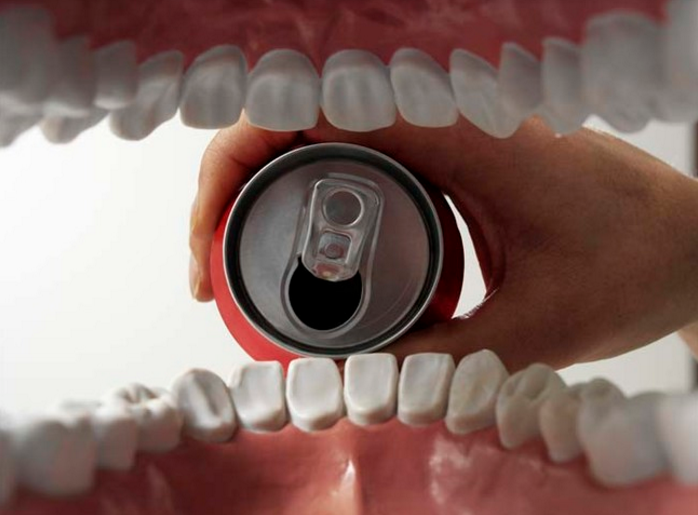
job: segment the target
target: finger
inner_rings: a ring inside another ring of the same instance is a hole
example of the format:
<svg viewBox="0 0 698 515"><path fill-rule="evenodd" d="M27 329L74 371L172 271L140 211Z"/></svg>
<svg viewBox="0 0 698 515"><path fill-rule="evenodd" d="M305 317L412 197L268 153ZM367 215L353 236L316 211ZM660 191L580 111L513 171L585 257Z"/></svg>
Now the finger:
<svg viewBox="0 0 698 515"><path fill-rule="evenodd" d="M194 297L201 301L211 300L213 295L209 272L210 247L215 230L227 206L248 178L266 163L290 147L298 136L296 132L270 132L250 125L244 117L235 125L219 132L210 144L202 159L199 180L199 187L192 211L189 243L192 253L192 259L190 265L190 286Z"/></svg>

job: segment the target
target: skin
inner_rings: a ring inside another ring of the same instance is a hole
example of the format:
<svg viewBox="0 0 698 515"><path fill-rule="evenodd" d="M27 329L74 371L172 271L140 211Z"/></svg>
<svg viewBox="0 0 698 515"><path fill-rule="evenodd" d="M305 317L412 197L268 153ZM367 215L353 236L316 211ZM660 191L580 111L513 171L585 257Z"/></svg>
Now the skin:
<svg viewBox="0 0 698 515"><path fill-rule="evenodd" d="M388 154L450 196L470 228L488 291L485 301L469 315L408 335L387 349L399 358L415 352L448 352L456 359L482 348L494 349L511 371L537 361L557 367L615 356L642 346L698 320L698 183L644 152L609 135L586 129L564 138L555 137L538 119L529 121L510 139L497 140L485 135L462 118L456 126L440 129L417 128L401 121L389 128L364 134L339 131L322 120L315 129L300 133L270 132L250 126L243 118L238 124L217 134L203 157L196 200L192 210L190 245L192 252L190 283L194 297L202 302L213 299L208 266L212 235L226 206L248 177L271 159L296 145L328 141L341 141L365 145Z"/></svg>

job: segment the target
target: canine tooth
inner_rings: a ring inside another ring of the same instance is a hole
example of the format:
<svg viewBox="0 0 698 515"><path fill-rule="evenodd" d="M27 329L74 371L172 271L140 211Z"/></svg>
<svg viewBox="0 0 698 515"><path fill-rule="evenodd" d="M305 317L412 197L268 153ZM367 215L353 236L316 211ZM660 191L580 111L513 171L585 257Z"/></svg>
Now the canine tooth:
<svg viewBox="0 0 698 515"><path fill-rule="evenodd" d="M245 99L246 83L246 60L238 47L231 45L221 45L211 49L197 57L189 67L183 81L180 105L180 115L184 124L191 127L207 129L219 129L235 124L239 119Z"/></svg>
<svg viewBox="0 0 698 515"><path fill-rule="evenodd" d="M12 144L20 135L33 127L42 118L41 114L18 114L3 110L0 106L0 148L6 147Z"/></svg>
<svg viewBox="0 0 698 515"><path fill-rule="evenodd" d="M136 96L138 89L138 69L135 44L130 41L120 41L101 48L94 52L96 83L96 90L95 105L100 108L110 110L118 109L127 106Z"/></svg>
<svg viewBox="0 0 698 515"><path fill-rule="evenodd" d="M456 123L459 115L455 102L448 74L432 57L417 49L399 49L394 55L390 63L390 77L395 96L395 102L400 113L405 120L414 125L425 127L446 127Z"/></svg>
<svg viewBox="0 0 698 515"><path fill-rule="evenodd" d="M398 417L404 424L413 425L426 425L441 419L445 416L447 407L450 383L455 369L453 358L449 354L435 353L421 353L408 356L403 363L399 381L398 394Z"/></svg>
<svg viewBox="0 0 698 515"><path fill-rule="evenodd" d="M345 364L344 379L344 398L347 409L348 418L357 425L367 425L383 423L395 414L397 399L398 367L396 358L392 354L378 353L358 355L351 355Z"/></svg>
<svg viewBox="0 0 698 515"><path fill-rule="evenodd" d="M119 137L129 140L140 140L151 134L155 129L175 115L179 104L180 86L183 68L183 55L177 51L162 52L139 65L139 89L134 101L126 107L113 111L110 117L110 125L113 132Z"/></svg>
<svg viewBox="0 0 698 515"><path fill-rule="evenodd" d="M541 364L534 364L511 376L503 385L500 391L496 407L496 417L499 430L500 439L503 446L509 449L514 449L529 440L539 435L538 412L541 405L547 398L555 392L564 388L565 384L558 374L549 366Z"/></svg>
<svg viewBox="0 0 698 515"><path fill-rule="evenodd" d="M267 129L281 131L305 130L315 127L319 114L320 80L312 63L305 55L293 50L282 49L269 52L262 57L250 73L248 78L245 108L247 116L251 124Z"/></svg>
<svg viewBox="0 0 698 515"><path fill-rule="evenodd" d="M579 409L577 421L577 434L583 448L587 439L593 432L598 420L602 418L608 411L616 405L624 401L625 397L619 388L612 383L604 379L597 378L586 384L582 388L579 393L579 397L581 402Z"/></svg>
<svg viewBox="0 0 698 515"><path fill-rule="evenodd" d="M539 421L540 431L547 448L550 459L556 463L564 463L572 460L579 456L582 451L577 432L577 419L580 403L579 395L584 385L576 385L569 388L553 392L540 406L539 415Z"/></svg>
<svg viewBox="0 0 698 515"><path fill-rule="evenodd" d="M448 407L445 422L448 429L454 434L466 434L495 425L495 407L499 390L509 376L508 372L498 357L494 352L485 349L467 356L462 359L456 369L451 383Z"/></svg>
<svg viewBox="0 0 698 515"><path fill-rule="evenodd" d="M541 67L543 99L543 106L542 115L552 130L559 134L568 134L581 128L589 113L582 90L581 57L578 47L569 41L557 38L549 38L544 41L544 53Z"/></svg>
<svg viewBox="0 0 698 515"><path fill-rule="evenodd" d="M662 399L657 409L656 417L658 430L663 447L670 463L673 474L679 481L688 485L698 485L698 440L697 436L698 426L698 395L692 394L691 395L673 396Z"/></svg>
<svg viewBox="0 0 698 515"><path fill-rule="evenodd" d="M83 416L65 414L59 417L30 419L18 424L13 431L13 443L18 460L18 475L20 483L33 490L46 495L61 496L78 494L87 491L92 486L96 464L96 445L88 418Z"/></svg>
<svg viewBox="0 0 698 515"><path fill-rule="evenodd" d="M268 362L256 362L245 364L233 370L229 383L229 387L240 424L247 429L260 432L278 431L285 425L287 420L283 371L281 364L275 361Z"/></svg>
<svg viewBox="0 0 698 515"><path fill-rule="evenodd" d="M361 50L344 50L333 55L325 63L322 79L322 107L327 120L337 128L359 132L366 132L394 125L397 113L388 71L380 59L371 53Z"/></svg>
<svg viewBox="0 0 698 515"><path fill-rule="evenodd" d="M484 132L496 138L506 138L512 135L517 129L521 121L514 118L503 109L500 98L497 72L495 68L482 59L464 50L456 50L451 54L450 63L450 69L451 81L456 104L461 114L471 123Z"/></svg>
<svg viewBox="0 0 698 515"><path fill-rule="evenodd" d="M9 433L0 428L0 507L7 504L13 496L16 486L16 466Z"/></svg>
<svg viewBox="0 0 698 515"><path fill-rule="evenodd" d="M41 130L47 140L55 144L65 144L71 142L83 132L99 124L108 114L107 110L95 107L91 110L89 115L84 117L49 116L43 119L40 125Z"/></svg>
<svg viewBox="0 0 698 515"><path fill-rule="evenodd" d="M599 418L584 442L584 448L593 475L598 481L607 486L625 486L657 476L668 467L654 420L656 407L661 398L660 394L644 394L615 405Z"/></svg>
<svg viewBox="0 0 698 515"><path fill-rule="evenodd" d="M324 429L333 425L343 415L342 386L341 378L335 362L328 358L302 358L291 361L288 371L286 394L288 408L293 424L303 431L312 431Z"/></svg>
<svg viewBox="0 0 698 515"><path fill-rule="evenodd" d="M499 90L503 107L510 115L516 119L524 120L536 110L542 102L541 65L535 57L517 44L507 43L502 46L499 74Z"/></svg>
<svg viewBox="0 0 698 515"><path fill-rule="evenodd" d="M587 26L586 40L582 48L582 75L585 95L592 109L616 129L627 132L640 131L650 120L652 113L652 105L660 85L661 70L660 51L660 32L656 24L640 14L621 12L595 17Z"/></svg>
<svg viewBox="0 0 698 515"><path fill-rule="evenodd" d="M180 376L173 385L172 394L183 417L184 430L186 434L196 439L209 442L223 442L229 440L236 428L235 413L229 391L222 379L210 371L199 369L193 369Z"/></svg>
<svg viewBox="0 0 698 515"><path fill-rule="evenodd" d="M33 109L38 108L53 87L55 75L57 71L56 60L57 46L52 33L52 26L49 14L43 9L31 7L21 7L7 10L0 15L0 87L0 95L6 100L11 100L17 107L24 106Z"/></svg>
<svg viewBox="0 0 698 515"><path fill-rule="evenodd" d="M83 116L88 115L95 99L96 89L96 77L93 57L90 50L87 38L83 37L75 37L61 43L58 49L58 61L60 69L56 78L56 82L44 104L44 113L53 116Z"/></svg>

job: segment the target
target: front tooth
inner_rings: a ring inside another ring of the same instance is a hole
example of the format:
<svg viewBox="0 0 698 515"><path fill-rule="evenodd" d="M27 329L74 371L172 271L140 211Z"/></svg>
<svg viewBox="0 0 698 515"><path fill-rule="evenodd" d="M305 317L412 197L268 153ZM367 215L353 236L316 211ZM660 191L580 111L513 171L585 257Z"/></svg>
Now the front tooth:
<svg viewBox="0 0 698 515"><path fill-rule="evenodd" d="M371 53L361 50L344 50L333 55L325 63L322 80L322 105L325 116L331 124L338 128L358 132L365 132L387 127L395 123L397 113L388 71L380 59Z"/></svg>
<svg viewBox="0 0 698 515"><path fill-rule="evenodd" d="M497 70L484 60L466 51L458 49L453 52L450 59L450 72L452 86L457 107L462 115L471 123L484 132L496 138L506 138L512 135L518 128L520 121L512 116L503 109L500 97Z"/></svg>
<svg viewBox="0 0 698 515"><path fill-rule="evenodd" d="M440 420L445 416L448 400L449 389L455 366L452 356L448 354L434 353L422 353L410 355L404 360L400 376L398 394L398 417L404 424L413 425L425 425Z"/></svg>
<svg viewBox="0 0 698 515"><path fill-rule="evenodd" d="M43 119L40 125L41 130L47 140L55 144L65 144L71 142L83 132L97 125L108 115L108 111L100 108L93 107L88 116L80 117L50 116Z"/></svg>
<svg viewBox="0 0 698 515"><path fill-rule="evenodd" d="M0 508L4 505L8 504L14 493L16 486L16 466L9 433L0 427Z"/></svg>
<svg viewBox="0 0 698 515"><path fill-rule="evenodd" d="M568 134L580 129L589 114L582 90L581 57L579 49L573 43L557 38L549 38L544 41L544 50L541 73L542 77L543 105L543 110L542 114L551 129L558 134Z"/></svg>
<svg viewBox="0 0 698 515"><path fill-rule="evenodd" d="M199 369L193 369L180 376L173 385L172 392L178 408L182 414L185 433L196 439L208 442L223 442L229 440L236 428L236 422L235 413L229 391L222 379L210 371Z"/></svg>
<svg viewBox="0 0 698 515"><path fill-rule="evenodd" d="M293 50L282 49L269 52L263 56L249 74L245 107L247 116L251 124L270 130L283 131L306 130L315 127L319 114L320 88L320 80L312 63L305 55Z"/></svg>
<svg viewBox="0 0 698 515"><path fill-rule="evenodd" d="M596 420L596 424L585 440L584 447L592 473L596 479L606 486L624 486L655 477L667 468L666 458L661 445L654 420L656 407L661 398L660 394L644 394L615 405L600 418Z"/></svg>
<svg viewBox="0 0 698 515"><path fill-rule="evenodd" d="M95 99L96 91L96 77L93 57L86 37L75 37L62 42L58 49L58 62L60 67L56 81L49 95L44 104L44 113L50 116L84 116L88 115Z"/></svg>
<svg viewBox="0 0 698 515"><path fill-rule="evenodd" d="M42 117L40 113L30 114L19 114L4 110L0 105L0 149L9 146L23 133L30 129L40 121Z"/></svg>
<svg viewBox="0 0 698 515"><path fill-rule="evenodd" d="M500 438L502 445L509 449L513 449L540 434L538 419L538 414L541 404L556 391L563 389L565 385L563 381L555 371L547 365L539 364L534 364L523 370L518 372L510 377L501 388L496 407L496 415Z"/></svg>
<svg viewBox="0 0 698 515"><path fill-rule="evenodd" d="M139 65L139 89L134 101L126 107L113 111L110 117L110 125L113 132L119 137L129 140L140 140L151 134L155 129L175 115L179 104L180 85L183 69L183 55L177 51L162 52Z"/></svg>
<svg viewBox="0 0 698 515"><path fill-rule="evenodd" d="M247 67L245 57L237 46L230 45L222 45L213 48L202 54L191 64L184 78L180 103L180 115L184 124L191 127L207 129L217 129L227 127L236 123L240 116L245 99Z"/></svg>
<svg viewBox="0 0 698 515"><path fill-rule="evenodd" d="M229 383L229 387L238 417L242 426L249 430L263 432L278 431L285 425L287 420L283 371L280 362L256 362L245 364L233 370Z"/></svg>
<svg viewBox="0 0 698 515"><path fill-rule="evenodd" d="M88 418L76 415L71 417L67 416L51 419L46 418L29 420L19 424L13 431L13 443L18 460L18 475L21 484L42 494L58 496L73 495L87 491L92 486L96 462L96 446Z"/></svg>
<svg viewBox="0 0 698 515"><path fill-rule="evenodd" d="M355 355L350 356L345 365L344 378L344 398L347 409L348 418L357 425L368 425L382 423L394 416L397 402L398 367L396 358L392 354L378 353L373 354Z"/></svg>
<svg viewBox="0 0 698 515"><path fill-rule="evenodd" d="M458 112L452 90L449 77L445 70L430 56L416 49L401 49L395 53L390 63L390 76L395 96L395 102L400 113L405 120L412 124L423 127L444 127L456 124L458 117Z"/></svg>
<svg viewBox="0 0 698 515"><path fill-rule="evenodd" d="M509 376L508 372L498 357L494 352L486 349L464 357L460 362L456 370L451 384L447 414L445 421L447 428L454 434L466 434L495 425L495 408L497 397L501 387Z"/></svg>
<svg viewBox="0 0 698 515"><path fill-rule="evenodd" d="M539 419L540 431L547 448L550 459L556 463L564 463L572 460L579 456L582 451L577 432L577 420L579 408L581 402L579 396L584 385L575 385L569 388L553 392L542 404L539 411Z"/></svg>
<svg viewBox="0 0 698 515"><path fill-rule="evenodd" d="M101 48L94 53L96 84L96 90L95 105L99 108L110 110L122 108L132 102L138 92L138 69L135 44L130 41L120 41Z"/></svg>
<svg viewBox="0 0 698 515"><path fill-rule="evenodd" d="M593 432L598 420L602 418L609 410L623 401L626 398L619 388L612 383L604 379L597 378L586 384L582 388L579 393L579 397L581 402L579 409L577 421L577 434L583 448L587 439Z"/></svg>
<svg viewBox="0 0 698 515"><path fill-rule="evenodd" d="M661 73L660 48L660 32L658 27L649 19L639 14L619 12L600 16L593 19L587 26L586 40L583 46L581 65L585 95L592 109L616 129L627 132L640 131L651 118L654 99L659 89Z"/></svg>
<svg viewBox="0 0 698 515"><path fill-rule="evenodd" d="M291 362L288 371L286 394L288 407L292 422L295 426L304 431L314 431L324 429L333 425L343 415L342 386L341 377L335 363L330 358L301 358Z"/></svg>
<svg viewBox="0 0 698 515"><path fill-rule="evenodd" d="M499 90L503 108L515 119L524 120L536 111L542 102L541 65L535 57L517 44L507 43L502 46L499 74Z"/></svg>
<svg viewBox="0 0 698 515"><path fill-rule="evenodd" d="M698 438L696 437L698 429L698 395L692 395L675 396L664 398L659 404L656 415L657 425L663 447L670 463L674 477L687 485L698 485Z"/></svg>

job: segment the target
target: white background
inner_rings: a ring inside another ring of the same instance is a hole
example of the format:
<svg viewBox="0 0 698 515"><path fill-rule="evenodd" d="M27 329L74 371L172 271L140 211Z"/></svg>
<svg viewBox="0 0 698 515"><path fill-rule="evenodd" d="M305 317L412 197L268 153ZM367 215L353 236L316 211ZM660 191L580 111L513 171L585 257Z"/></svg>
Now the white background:
<svg viewBox="0 0 698 515"><path fill-rule="evenodd" d="M0 409L16 412L47 408L61 400L97 398L111 388L136 380L152 386L169 386L176 375L191 367L206 367L226 377L234 364L248 359L229 336L213 304L201 305L191 300L188 290L188 219L201 155L213 133L184 128L177 119L165 125L143 142L129 144L111 135L104 123L67 146L51 146L36 129L0 154ZM635 353L597 364L575 366L563 373L567 381L577 381L600 375L612 378L629 393L647 389L680 390L688 388L692 380L689 353L675 335ZM689 167L689 131L687 127L654 126L630 139L685 172ZM476 268L467 269L468 281L460 311L477 304L484 290ZM467 258L470 268L476 264L470 246Z"/></svg>

